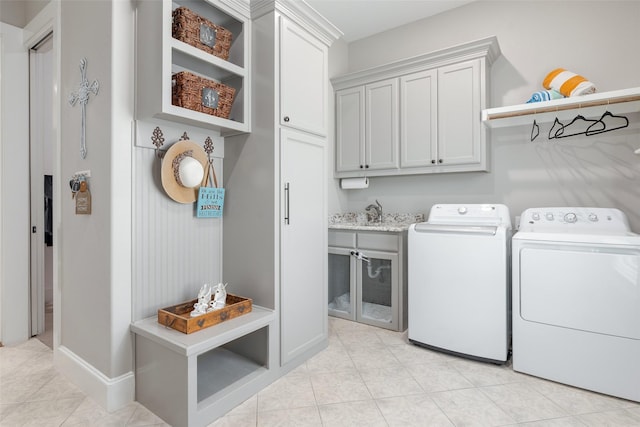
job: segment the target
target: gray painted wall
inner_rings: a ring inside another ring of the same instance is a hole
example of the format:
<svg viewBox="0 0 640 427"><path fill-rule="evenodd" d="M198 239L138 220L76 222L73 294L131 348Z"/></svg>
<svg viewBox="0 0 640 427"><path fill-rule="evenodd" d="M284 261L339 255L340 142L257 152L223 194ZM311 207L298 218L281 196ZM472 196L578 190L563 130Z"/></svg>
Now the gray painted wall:
<svg viewBox="0 0 640 427"><path fill-rule="evenodd" d="M524 103L534 91L542 89L541 83L546 74L554 68L562 67L583 75L595 83L600 92L640 86L640 58L630 47L640 41L640 2L621 1L552 2L536 1L481 1L402 27L349 44L347 55L332 48L332 59L338 60L350 72L359 70L493 35L497 35L503 55L493 65L491 94L493 107ZM329 213L360 211L377 197L387 212L407 212L426 213L434 203L506 203L510 208L512 219L528 207L557 206L595 206L620 208L629 216L633 230L640 232L640 158L632 153L640 144L640 116L636 113L629 116L631 124L627 129L590 137L571 137L557 144L541 137L530 143L530 126L493 130L490 140L492 170L488 173L467 173L371 178L369 189L342 191L334 178L329 203ZM541 30L540 19L549 22L550 30ZM541 125L542 136L548 133L550 124ZM341 68L333 64L333 72Z"/></svg>
<svg viewBox="0 0 640 427"><path fill-rule="evenodd" d="M132 370L132 353L129 326L131 319L131 158L132 154L131 121L133 114L133 12L128 2L86 1L62 1L61 6L61 96L61 166L60 173L63 184L75 171L92 170L89 185L92 197L92 215L76 215L74 204L64 185L61 200L60 236L61 344L108 377L116 377ZM71 107L67 101L68 95L77 90L81 80L79 66L82 57L88 60L87 79L100 81L98 96L91 96L87 105L86 126L87 158L82 160L79 153L81 118L79 106Z"/></svg>

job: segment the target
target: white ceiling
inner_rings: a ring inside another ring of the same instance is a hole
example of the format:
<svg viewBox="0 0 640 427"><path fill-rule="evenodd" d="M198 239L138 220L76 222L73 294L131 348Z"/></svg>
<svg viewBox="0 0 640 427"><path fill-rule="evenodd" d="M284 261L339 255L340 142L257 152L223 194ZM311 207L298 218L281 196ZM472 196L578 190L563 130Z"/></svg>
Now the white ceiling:
<svg viewBox="0 0 640 427"><path fill-rule="evenodd" d="M306 0L308 4L319 12L344 33L343 40L350 42L443 12L471 2L476 0Z"/></svg>

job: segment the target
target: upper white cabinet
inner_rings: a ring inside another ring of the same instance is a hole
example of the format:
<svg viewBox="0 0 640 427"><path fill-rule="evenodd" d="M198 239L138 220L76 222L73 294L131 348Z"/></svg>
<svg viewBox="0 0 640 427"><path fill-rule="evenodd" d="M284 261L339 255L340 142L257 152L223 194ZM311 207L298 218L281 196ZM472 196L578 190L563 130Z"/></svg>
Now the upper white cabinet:
<svg viewBox="0 0 640 427"><path fill-rule="evenodd" d="M437 115L438 119L437 164L447 168L454 166L451 170L456 171L461 165L475 165L472 170L488 170L485 146L486 133L481 125L481 115L482 107L486 102L485 85L482 79L482 60L476 59L442 67L438 69L438 106Z"/></svg>
<svg viewBox="0 0 640 427"><path fill-rule="evenodd" d="M249 61L250 55L250 29L251 25L248 0L230 1L224 0L141 0L137 2L136 23L137 38L136 47L136 115L137 119L159 118L220 131L224 135L250 131L249 89L250 85ZM187 71L199 76L235 89L235 97L229 118L225 118L173 105L172 100L172 75L181 71ZM198 15L232 32L232 40L228 60L223 59L182 41L172 37L172 10L182 6L186 7Z"/></svg>
<svg viewBox="0 0 640 427"><path fill-rule="evenodd" d="M280 28L280 40L281 44L280 59L280 85L281 89L280 106L280 120L282 125L326 137L327 131L327 91L328 81L327 46L300 26L283 17Z"/></svg>
<svg viewBox="0 0 640 427"><path fill-rule="evenodd" d="M482 124L482 110L488 105L487 90L491 63L501 54L495 36L462 45L332 79L336 95L336 177L401 175L450 172L485 171L489 169L487 151L487 130ZM387 101L378 93L379 106L385 102L386 109L376 108L369 98L373 93L368 89L389 86L396 81L395 99L392 95L393 90L389 90ZM361 89L364 94L364 101L357 96ZM357 152L359 162L354 161ZM369 157L367 150L371 152L373 157ZM365 128L365 136L360 132Z"/></svg>
<svg viewBox="0 0 640 427"><path fill-rule="evenodd" d="M354 171L364 168L365 136L365 115L364 86L357 86L357 87L336 91L335 97L336 107L336 150L335 154L336 168L336 172L341 172Z"/></svg>
<svg viewBox="0 0 640 427"><path fill-rule="evenodd" d="M398 167L398 145L399 135L398 112L398 79L389 79L367 85L351 88L336 92L337 131L336 138L336 170L340 172L392 169Z"/></svg>
<svg viewBox="0 0 640 427"><path fill-rule="evenodd" d="M400 163L401 168L426 167L436 163L438 156L437 144L438 140L437 111L437 93L438 89L437 82L437 70L428 70L414 73L401 77L400 81L401 89L401 109L402 113Z"/></svg>

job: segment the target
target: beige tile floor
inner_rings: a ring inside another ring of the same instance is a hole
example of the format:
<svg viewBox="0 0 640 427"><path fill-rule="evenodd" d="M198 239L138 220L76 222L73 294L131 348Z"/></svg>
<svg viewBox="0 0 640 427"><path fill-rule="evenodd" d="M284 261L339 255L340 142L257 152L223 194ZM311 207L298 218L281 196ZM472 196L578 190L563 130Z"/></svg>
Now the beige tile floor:
<svg viewBox="0 0 640 427"><path fill-rule="evenodd" d="M330 317L330 343L327 349L249 399L211 425L216 427L227 426L495 426L640 426L640 404L574 388L516 373L508 366L497 366L454 357L417 347L407 343L406 335ZM17 346L0 348L0 426L167 426L160 419L136 402L114 413L108 414L53 369L51 349L35 339Z"/></svg>

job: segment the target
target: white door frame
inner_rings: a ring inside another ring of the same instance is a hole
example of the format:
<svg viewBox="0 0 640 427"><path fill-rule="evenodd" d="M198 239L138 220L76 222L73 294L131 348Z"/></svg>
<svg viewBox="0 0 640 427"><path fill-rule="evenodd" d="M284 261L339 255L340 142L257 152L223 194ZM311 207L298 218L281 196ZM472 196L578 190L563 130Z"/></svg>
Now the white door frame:
<svg viewBox="0 0 640 427"><path fill-rule="evenodd" d="M61 208L61 177L60 173L61 167L60 142L60 104L61 100L60 87L60 54L61 50L60 35L60 1L50 1L34 19L28 23L25 29L25 46L29 49L35 46L49 34L53 32L53 52L52 65L54 88L51 117L53 129L53 159L52 164L53 186L53 200L58 202L53 204L53 286L54 315L53 320L53 347L54 353L60 343L61 307L60 273L59 264L60 257L59 248L61 247L58 232L60 228Z"/></svg>

